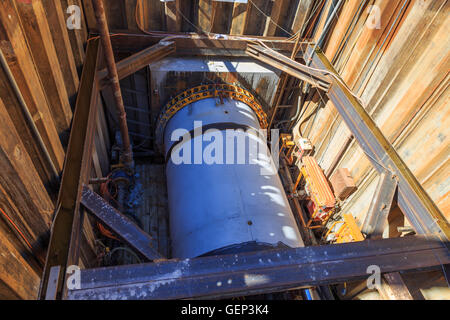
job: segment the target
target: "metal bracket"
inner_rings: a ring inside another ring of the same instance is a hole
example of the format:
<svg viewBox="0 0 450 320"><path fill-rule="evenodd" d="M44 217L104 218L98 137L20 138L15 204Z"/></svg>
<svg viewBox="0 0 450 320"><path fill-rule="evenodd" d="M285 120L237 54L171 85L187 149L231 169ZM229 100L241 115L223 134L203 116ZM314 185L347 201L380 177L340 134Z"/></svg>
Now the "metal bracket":
<svg viewBox="0 0 450 320"><path fill-rule="evenodd" d="M388 172L383 172L380 176L378 184L365 220L363 224L362 231L369 238L382 238L385 227L387 224L388 216L391 210L393 201L398 188L398 183L395 176Z"/></svg>

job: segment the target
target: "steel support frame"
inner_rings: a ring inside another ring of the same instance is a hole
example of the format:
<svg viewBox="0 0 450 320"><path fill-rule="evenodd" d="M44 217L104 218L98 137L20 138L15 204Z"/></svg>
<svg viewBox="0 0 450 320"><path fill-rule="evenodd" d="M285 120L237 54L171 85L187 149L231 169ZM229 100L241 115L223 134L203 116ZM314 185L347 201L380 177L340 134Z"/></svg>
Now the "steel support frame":
<svg viewBox="0 0 450 320"><path fill-rule="evenodd" d="M63 279L54 290L53 295L60 299L64 297L62 282L66 273L66 266L78 265L80 241L83 223L83 217L80 205L82 184L89 182L89 177L91 165L92 149L96 122L98 101L99 97L98 82L95 77L101 53L99 40L95 39L88 42L85 61L83 68L72 124L72 129L70 135L58 198L56 205L55 215L51 229L50 241L40 287L39 294L39 299L45 299L51 269L58 266Z"/></svg>
<svg viewBox="0 0 450 320"><path fill-rule="evenodd" d="M172 260L164 262L81 270L81 289L69 290L68 299L80 300L157 299L227 298L283 291L337 283L346 281L368 279L369 266L379 266L381 273L412 270L450 263L450 255L448 249L439 241L431 241L422 237L410 237L376 240L370 240L345 244L307 247L293 249L271 250L248 253L181 260Z"/></svg>
<svg viewBox="0 0 450 320"><path fill-rule="evenodd" d="M366 269L369 264L379 265L383 273L402 271L441 265L450 263L447 238L448 234L448 223L361 105L340 82L333 80L328 95L364 150L369 155L378 171L388 168L399 178L399 205L418 232L428 235L428 240L416 237L410 237L397 239L369 240L357 243L270 251L184 260L170 260L137 265L82 270L82 291L68 291L64 284L67 265L77 264L82 221L80 210L82 185L88 182L87 172L90 166L96 111L95 107L99 94L97 62L99 55L98 39L89 42L73 124L67 155L46 263L40 289L40 299L45 298L50 270L57 267L63 279L50 291L57 299L98 298L105 297L104 292L113 293L108 298L139 298L131 294L133 288L139 288L140 298L159 298L225 297L257 293L263 293L338 282L367 277ZM184 51L201 55L242 56L246 48L246 42L239 39L209 39L202 36L189 37L185 35L174 39L178 55L182 55ZM113 38L113 46L117 47L118 43L135 49L144 49L162 40L164 36L122 35ZM312 55L312 67L334 71L327 59L319 50ZM280 52L291 51L295 42L272 39L270 43ZM301 54L309 55L311 48L302 43ZM106 276L115 276L107 283ZM86 279L94 280L90 285Z"/></svg>
<svg viewBox="0 0 450 320"><path fill-rule="evenodd" d="M383 233L388 221L388 216L392 208L393 203L396 202L395 196L397 191L398 184L395 176L387 171L381 173L377 187L367 214L362 227L361 230L366 236L366 238L383 238Z"/></svg>

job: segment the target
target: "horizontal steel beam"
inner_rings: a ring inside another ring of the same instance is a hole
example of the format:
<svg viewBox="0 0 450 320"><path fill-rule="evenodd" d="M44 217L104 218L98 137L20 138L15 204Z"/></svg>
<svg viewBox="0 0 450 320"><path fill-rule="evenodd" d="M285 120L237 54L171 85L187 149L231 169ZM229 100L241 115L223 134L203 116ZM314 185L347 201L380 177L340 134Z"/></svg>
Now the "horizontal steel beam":
<svg viewBox="0 0 450 320"><path fill-rule="evenodd" d="M170 41L176 42L176 55L191 55L214 56L246 56L245 51L249 40L263 41L269 47L281 52L285 52L290 54L295 46L296 41L280 37L238 36L225 35L222 37L211 37L207 35L180 33L171 37ZM155 32L151 34L135 34L126 30L112 30L111 32L115 34L111 39L114 50L125 52L141 50L157 43L167 37L167 33L163 33L159 34ZM300 42L300 52L307 46L307 42Z"/></svg>
<svg viewBox="0 0 450 320"><path fill-rule="evenodd" d="M146 66L151 63L158 61L175 52L175 43L172 41L162 41L126 58L116 63L119 80L123 79L132 74L138 71ZM105 69L98 71L97 78L98 76L100 87L101 89L108 85L109 80L108 77L108 72L105 67Z"/></svg>
<svg viewBox="0 0 450 320"><path fill-rule="evenodd" d="M91 190L87 186L83 186L81 203L86 209L97 217L100 221L106 225L131 246L144 256L150 260L162 259L164 257L151 247L152 237L147 233L141 229L130 219L106 202L103 198Z"/></svg>
<svg viewBox="0 0 450 320"><path fill-rule="evenodd" d="M290 75L306 82L317 88L328 91L331 85L331 79L323 74L313 70L307 66L297 62L282 54L270 49L265 48L262 46L248 45L246 52L248 55L267 64L272 66Z"/></svg>
<svg viewBox="0 0 450 320"><path fill-rule="evenodd" d="M292 249L272 250L232 255L216 256L182 260L172 260L155 263L81 270L81 289L69 290L67 298L75 300L82 299L171 299L231 297L274 292L368 278L368 266L378 266L383 273L432 267L450 263L450 254L446 245L439 241L427 240L423 237L411 237L379 240L370 240L345 244L308 247Z"/></svg>

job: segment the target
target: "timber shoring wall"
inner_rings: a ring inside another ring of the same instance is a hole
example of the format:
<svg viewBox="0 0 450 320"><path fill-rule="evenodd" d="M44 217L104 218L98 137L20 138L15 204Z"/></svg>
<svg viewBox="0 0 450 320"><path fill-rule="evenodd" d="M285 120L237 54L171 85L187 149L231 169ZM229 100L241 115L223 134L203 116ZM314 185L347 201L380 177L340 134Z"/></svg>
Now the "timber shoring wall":
<svg viewBox="0 0 450 320"><path fill-rule="evenodd" d="M449 78L449 3L444 0L401 0L397 1L381 0L357 1L345 1L325 36L322 48L347 83L361 98L383 132L393 144L448 219L450 214L449 183ZM89 31L95 30L95 18L90 0L0 0L0 49L55 167L61 173ZM2 127L0 131L0 208L5 212L0 214L0 298L31 299L36 298L46 244L58 189L52 177L49 162L43 157L20 105L20 101L4 69L0 67L0 108ZM203 0L162 2L158 0L104 0L111 31L116 33L124 30L139 33L139 27L149 31L209 32L240 35L289 36L301 30L303 36L319 40L336 1L288 0L253 0L248 3L232 3ZM345 203L344 210L362 221L378 179L368 160L354 141L348 144L349 131L341 121L332 105L328 104L302 124L302 132L310 138L317 148L316 155L324 170L328 170L337 157L341 158L337 166L349 168L360 189ZM101 176L108 167L109 135L104 113L101 107L93 157L92 176ZM66 21L74 15L66 10L73 4L81 9L81 29L69 30ZM380 28L369 28L375 13L368 8L373 5L380 10ZM315 107L313 102L304 114L308 115ZM136 14L136 2L140 3Z"/></svg>

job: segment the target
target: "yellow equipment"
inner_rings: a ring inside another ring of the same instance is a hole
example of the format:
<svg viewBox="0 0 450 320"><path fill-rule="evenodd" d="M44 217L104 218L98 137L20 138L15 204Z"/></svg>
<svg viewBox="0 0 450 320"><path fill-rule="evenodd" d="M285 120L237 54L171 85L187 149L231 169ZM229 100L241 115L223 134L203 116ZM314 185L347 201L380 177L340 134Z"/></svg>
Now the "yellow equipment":
<svg viewBox="0 0 450 320"><path fill-rule="evenodd" d="M330 228L325 237L328 242L337 243L342 243L353 242L364 241L364 237L358 227L354 218L351 214L343 214L343 221L338 221L333 223Z"/></svg>

